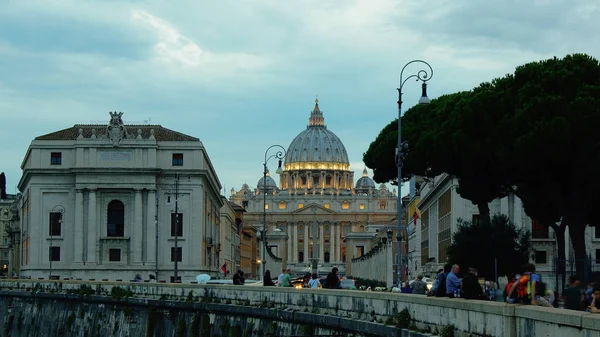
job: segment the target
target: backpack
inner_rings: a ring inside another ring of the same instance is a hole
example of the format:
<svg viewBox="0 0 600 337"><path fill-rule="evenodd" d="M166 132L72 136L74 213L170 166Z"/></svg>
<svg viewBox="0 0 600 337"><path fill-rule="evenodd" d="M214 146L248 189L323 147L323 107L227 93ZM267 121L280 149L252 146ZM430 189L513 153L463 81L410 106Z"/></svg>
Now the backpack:
<svg viewBox="0 0 600 337"><path fill-rule="evenodd" d="M521 276L518 281L517 289L516 287L517 297L516 295L517 302L525 304L530 304L532 299L531 295L532 295L531 285L532 285L530 274L526 274Z"/></svg>
<svg viewBox="0 0 600 337"><path fill-rule="evenodd" d="M445 297L447 296L446 291L446 287L447 289L446 283L447 275L443 274L442 279L441 277L440 282L436 291L435 297Z"/></svg>

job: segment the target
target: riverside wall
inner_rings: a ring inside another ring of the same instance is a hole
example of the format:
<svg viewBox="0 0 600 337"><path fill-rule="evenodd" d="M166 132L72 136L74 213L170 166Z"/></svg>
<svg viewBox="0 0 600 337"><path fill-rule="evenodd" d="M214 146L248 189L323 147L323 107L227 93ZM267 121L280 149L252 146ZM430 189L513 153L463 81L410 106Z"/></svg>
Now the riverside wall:
<svg viewBox="0 0 600 337"><path fill-rule="evenodd" d="M212 336L238 336L230 334L233 328L244 336L269 336L268 331L277 330L275 336L310 336L314 334L352 336L403 336L410 333L385 324L405 308L410 314L411 326L420 333L412 332L412 336L425 336L427 331L433 333L445 331L452 327L455 336L524 337L600 337L600 315L559 309L512 305L494 302L439 298L430 298L420 295L357 291L240 286L106 282L10 280L2 280L0 284L0 316L6 327L8 319L12 316L10 327L12 337L36 335L41 337L60 336L57 332L61 324L77 330L79 334L63 334L62 336L124 336L177 336L177 328L184 324L188 330L194 325L209 326ZM26 324L46 334L20 334ZM148 334L150 323L161 333ZM83 326L92 326L95 330L84 330Z"/></svg>

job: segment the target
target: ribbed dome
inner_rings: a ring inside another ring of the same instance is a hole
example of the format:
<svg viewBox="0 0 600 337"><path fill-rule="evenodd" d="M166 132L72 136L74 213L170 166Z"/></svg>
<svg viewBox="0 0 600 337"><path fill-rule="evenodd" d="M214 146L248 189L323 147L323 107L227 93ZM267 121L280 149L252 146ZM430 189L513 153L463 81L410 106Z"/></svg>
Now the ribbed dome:
<svg viewBox="0 0 600 337"><path fill-rule="evenodd" d="M374 189L376 185L375 184L375 183L368 175L366 168L363 170L363 174L361 178L357 180L356 185L356 189L362 190L369 189Z"/></svg>
<svg viewBox="0 0 600 337"><path fill-rule="evenodd" d="M285 159L285 164L294 163L330 163L349 164L348 155L344 146L340 139L324 125L324 120L323 115L318 106L318 99L316 103L311 115L307 129L298 134L291 143L287 151Z"/></svg>
<svg viewBox="0 0 600 337"><path fill-rule="evenodd" d="M270 190L277 187L276 183L273 178L270 177L270 174L268 170L267 171L266 180L266 184L267 190ZM257 184L257 188L261 191L264 187L264 185L263 181L264 177L261 177L258 182Z"/></svg>

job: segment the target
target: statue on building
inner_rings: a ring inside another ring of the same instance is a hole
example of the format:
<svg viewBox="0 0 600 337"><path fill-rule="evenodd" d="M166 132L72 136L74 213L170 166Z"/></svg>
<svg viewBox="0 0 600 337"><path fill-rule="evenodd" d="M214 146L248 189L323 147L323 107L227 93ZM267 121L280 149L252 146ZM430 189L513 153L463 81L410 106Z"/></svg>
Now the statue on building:
<svg viewBox="0 0 600 337"><path fill-rule="evenodd" d="M127 131L124 125L122 118L123 112L109 112L111 118L107 127L107 133L108 137L112 142L114 147L118 147L122 139L127 138Z"/></svg>

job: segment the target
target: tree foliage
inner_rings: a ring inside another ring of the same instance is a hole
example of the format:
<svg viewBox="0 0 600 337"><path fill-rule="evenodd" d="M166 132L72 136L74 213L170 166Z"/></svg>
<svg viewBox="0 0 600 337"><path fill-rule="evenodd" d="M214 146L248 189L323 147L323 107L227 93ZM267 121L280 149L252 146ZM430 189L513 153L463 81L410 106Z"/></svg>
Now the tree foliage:
<svg viewBox="0 0 600 337"><path fill-rule="evenodd" d="M495 259L497 259L498 275L506 275L510 273L517 273L529 260L531 249L530 233L525 230L518 228L509 220L507 216L498 214L493 216L490 222L486 223L465 221L459 220L458 229L453 235L453 244L447 249L450 263L459 265L464 269L470 267L477 268L481 276L491 279L495 278Z"/></svg>
<svg viewBox="0 0 600 337"><path fill-rule="evenodd" d="M5 199L7 198L6 191L6 177L4 172L0 173L0 199Z"/></svg>
<svg viewBox="0 0 600 337"><path fill-rule="evenodd" d="M556 58L526 64L517 68L513 74L482 84L470 91L440 97L427 106L419 106L409 109L402 118L402 137L409 142L410 148L403 172L403 180L415 175L433 176L445 172L459 179L459 194L478 206L482 217L489 213L487 203L512 191L523 199L527 214L547 226L563 231L568 227L577 259L581 261L585 258L585 229L588 224L600 224L600 216L593 210L600 198L600 182L592 178L600 169L600 134L596 131L600 122L600 63L589 55L575 54L560 59ZM395 179L394 150L396 146L396 122L391 122L378 136L364 155L364 162L375 171L374 179L379 182Z"/></svg>

